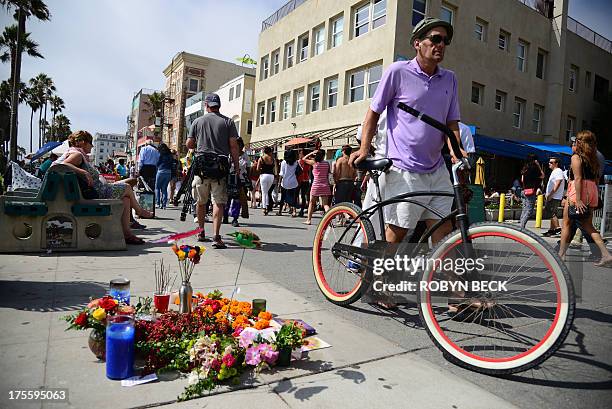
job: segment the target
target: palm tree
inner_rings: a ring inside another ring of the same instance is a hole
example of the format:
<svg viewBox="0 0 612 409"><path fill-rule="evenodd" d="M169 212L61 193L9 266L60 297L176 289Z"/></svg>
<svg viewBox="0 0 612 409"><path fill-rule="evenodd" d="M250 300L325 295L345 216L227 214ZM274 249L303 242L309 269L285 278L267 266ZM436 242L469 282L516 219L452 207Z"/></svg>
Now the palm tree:
<svg viewBox="0 0 612 409"><path fill-rule="evenodd" d="M70 134L71 134L70 121L66 116L62 114L58 114L55 118L55 120L51 127L52 140L61 142L65 141Z"/></svg>
<svg viewBox="0 0 612 409"><path fill-rule="evenodd" d="M14 61L12 68L11 76L13 83L11 98L10 132L11 159L16 161L17 149L17 132L18 110L18 98L21 70L21 55L23 51L23 36L26 31L25 26L26 18L32 15L41 20L48 20L50 15L47 7L42 0L0 0L0 6L8 11L12 9L16 10L15 17L18 22L16 49Z"/></svg>
<svg viewBox="0 0 612 409"><path fill-rule="evenodd" d="M33 126L32 128L34 112L41 108L41 101L38 94L37 90L35 87L35 83L34 79L30 79L29 83L32 87L27 89L27 97L26 101L27 105L31 108L30 129L30 151L33 151Z"/></svg>
<svg viewBox="0 0 612 409"><path fill-rule="evenodd" d="M41 105L39 112L39 148L44 142L44 129L42 125L43 123L43 107L45 108L44 117L45 122L46 120L46 110L47 102L48 98L52 96L53 91L55 91L55 87L51 78L44 73L40 73L33 79L30 82L33 88L35 88L37 96Z"/></svg>
<svg viewBox="0 0 612 409"><path fill-rule="evenodd" d="M55 122L56 115L60 112L62 112L65 107L64 100L60 97L57 95L50 97L51 110L53 115L51 123L54 124Z"/></svg>
<svg viewBox="0 0 612 409"><path fill-rule="evenodd" d="M149 101L144 103L147 107L147 111L151 114L149 118L155 125L155 133L158 134L160 130L159 130L156 118L160 118L161 122L163 122L162 114L163 108L165 101L165 96L164 92L158 92L156 91L149 95ZM164 125L160 123L161 127Z"/></svg>
<svg viewBox="0 0 612 409"><path fill-rule="evenodd" d="M14 71L17 49L17 34L18 28L16 24L5 27L4 31L0 37L0 61L3 63L10 62L11 66L11 76ZM44 58L38 50L38 44L29 38L30 33L23 33L21 40L23 48L23 52L26 52L30 57Z"/></svg>
<svg viewBox="0 0 612 409"><path fill-rule="evenodd" d="M47 111L48 103L53 96L53 93L57 90L51 78L47 76L48 80L44 84L45 88L44 99L44 121L47 122ZM47 134L46 132L46 128L43 128L43 144L47 142L46 138Z"/></svg>

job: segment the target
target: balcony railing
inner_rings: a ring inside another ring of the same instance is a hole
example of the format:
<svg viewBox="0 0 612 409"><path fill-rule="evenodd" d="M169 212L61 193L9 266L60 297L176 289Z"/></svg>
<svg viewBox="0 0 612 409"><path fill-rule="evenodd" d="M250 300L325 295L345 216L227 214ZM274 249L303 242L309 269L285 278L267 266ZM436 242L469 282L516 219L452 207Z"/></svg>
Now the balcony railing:
<svg viewBox="0 0 612 409"><path fill-rule="evenodd" d="M572 18L568 16L567 21L567 29L595 45L612 54L612 42L606 38L598 34L589 28Z"/></svg>
<svg viewBox="0 0 612 409"><path fill-rule="evenodd" d="M276 23L284 17L293 12L296 8L308 0L290 0L273 14L262 22L262 32Z"/></svg>
<svg viewBox="0 0 612 409"><path fill-rule="evenodd" d="M186 101L185 106L188 107L194 104L203 100L205 96L203 91L200 92L186 99Z"/></svg>

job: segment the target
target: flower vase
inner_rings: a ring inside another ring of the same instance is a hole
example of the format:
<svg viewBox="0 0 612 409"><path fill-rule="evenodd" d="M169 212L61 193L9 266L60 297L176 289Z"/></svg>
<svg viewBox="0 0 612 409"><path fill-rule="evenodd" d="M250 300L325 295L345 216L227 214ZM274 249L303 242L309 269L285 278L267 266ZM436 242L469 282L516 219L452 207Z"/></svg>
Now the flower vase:
<svg viewBox="0 0 612 409"><path fill-rule="evenodd" d="M277 366L286 367L290 365L291 357L291 348L285 347L279 349L279 353L277 361Z"/></svg>
<svg viewBox="0 0 612 409"><path fill-rule="evenodd" d="M184 281L181 286L179 290L180 309L180 313L192 313L192 300L193 290L191 285L189 281Z"/></svg>
<svg viewBox="0 0 612 409"><path fill-rule="evenodd" d="M89 335L88 341L88 345L93 354L100 360L103 361L105 360L106 351L105 338L105 334L101 333L96 330L92 330Z"/></svg>

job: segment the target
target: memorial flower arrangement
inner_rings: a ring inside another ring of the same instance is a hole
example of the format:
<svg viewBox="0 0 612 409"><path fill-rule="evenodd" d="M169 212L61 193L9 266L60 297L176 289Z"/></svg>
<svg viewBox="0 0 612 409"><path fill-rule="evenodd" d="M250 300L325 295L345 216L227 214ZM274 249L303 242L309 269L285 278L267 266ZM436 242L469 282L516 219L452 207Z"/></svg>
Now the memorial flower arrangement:
<svg viewBox="0 0 612 409"><path fill-rule="evenodd" d="M125 314L133 313L134 308L120 303L110 296L106 296L97 299L91 299L85 308L78 313L62 317L62 319L69 323L67 330L75 329L78 330L92 329L100 335L104 335L106 328L106 316L124 313Z"/></svg>
<svg viewBox="0 0 612 409"><path fill-rule="evenodd" d="M205 247L184 245L178 245L175 243L171 247L179 262L179 269L181 276L182 282L189 282L195 265L199 264L202 255L205 251Z"/></svg>

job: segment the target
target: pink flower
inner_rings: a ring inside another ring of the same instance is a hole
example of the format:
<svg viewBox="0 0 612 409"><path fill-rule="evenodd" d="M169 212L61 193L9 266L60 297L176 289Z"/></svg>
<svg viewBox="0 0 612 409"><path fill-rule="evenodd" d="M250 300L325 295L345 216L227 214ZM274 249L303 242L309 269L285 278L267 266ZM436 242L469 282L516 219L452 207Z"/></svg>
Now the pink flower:
<svg viewBox="0 0 612 409"><path fill-rule="evenodd" d="M240 326L236 327L232 335L234 337L239 337L243 330L244 329Z"/></svg>
<svg viewBox="0 0 612 409"><path fill-rule="evenodd" d="M227 354L223 356L222 361L226 366L227 368L231 368L234 364L236 361L236 359L231 354Z"/></svg>
<svg viewBox="0 0 612 409"><path fill-rule="evenodd" d="M254 331L245 331L247 330L240 332L239 346L243 348L246 348L252 344L255 337L256 337L257 333Z"/></svg>
<svg viewBox="0 0 612 409"><path fill-rule="evenodd" d="M259 352L259 346L250 346L246 351L245 360L246 364L250 365L255 366L259 365L261 362L261 356Z"/></svg>
<svg viewBox="0 0 612 409"><path fill-rule="evenodd" d="M260 344L260 353L263 357L264 361L269 364L272 365L277 361L279 354L279 352L274 350L271 345L267 344Z"/></svg>

